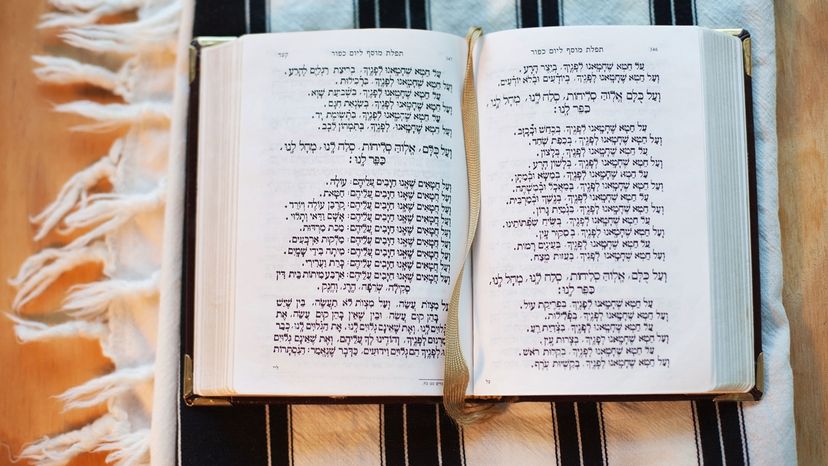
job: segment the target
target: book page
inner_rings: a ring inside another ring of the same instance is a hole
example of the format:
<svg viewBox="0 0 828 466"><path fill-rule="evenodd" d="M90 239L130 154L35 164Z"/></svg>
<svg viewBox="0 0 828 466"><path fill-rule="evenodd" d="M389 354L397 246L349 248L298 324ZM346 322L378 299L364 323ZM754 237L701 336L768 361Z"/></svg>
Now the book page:
<svg viewBox="0 0 828 466"><path fill-rule="evenodd" d="M484 36L477 62L478 103L480 111L482 199L481 225L474 255L475 394L481 395L626 394L687 393L709 390L712 382L704 117L698 28L574 27L510 31Z"/></svg>
<svg viewBox="0 0 828 466"><path fill-rule="evenodd" d="M442 392L444 324L453 279L459 268L467 230L468 198L460 107L465 49L463 39L440 33L394 30L361 30L250 36L244 37L236 267L234 388L242 394L321 396L436 395Z"/></svg>

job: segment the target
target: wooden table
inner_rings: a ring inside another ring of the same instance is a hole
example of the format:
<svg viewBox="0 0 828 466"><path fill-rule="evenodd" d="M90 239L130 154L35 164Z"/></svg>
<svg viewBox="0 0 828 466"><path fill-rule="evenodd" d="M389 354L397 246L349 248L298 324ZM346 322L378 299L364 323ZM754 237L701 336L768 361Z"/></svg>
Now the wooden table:
<svg viewBox="0 0 828 466"><path fill-rule="evenodd" d="M776 5L777 62L777 132L779 140L778 169L784 281L783 298L791 329L791 362L793 366L798 457L802 465L828 464L828 401L825 396L828 385L828 246L828 88L824 76L828 75L828 35L823 28L828 22L828 3L821 0L781 1Z"/></svg>
<svg viewBox="0 0 828 466"><path fill-rule="evenodd" d="M823 78L828 75L828 35L823 28L828 22L828 4L822 0L780 1L776 7L777 25L778 109L780 212L785 281L783 295L791 326L792 363L794 371L797 442L800 464L828 464L828 402L824 393L828 383L828 187L828 87ZM0 27L5 39L0 48L0 208L0 277L14 276L21 262L35 250L61 240L55 234L36 244L31 239L35 230L24 220L52 201L64 181L107 151L114 135L93 136L72 134L66 129L80 120L51 112L51 104L82 98L102 99L106 96L86 87L66 88L38 85L33 78L30 55L59 51L62 45L47 32L33 29L47 1L0 2ZM17 454L24 442L77 427L102 413L101 408L61 413L61 404L51 396L112 369L101 355L97 343L83 340L17 345L8 321L0 318L0 445ZM44 312L57 307L69 283L92 281L101 273L97 267L81 267L59 281L42 297L33 302L26 312ZM0 284L0 309L8 309L14 294L11 287ZM72 464L102 464L103 454L78 457ZM10 464L7 454L0 449L0 464Z"/></svg>

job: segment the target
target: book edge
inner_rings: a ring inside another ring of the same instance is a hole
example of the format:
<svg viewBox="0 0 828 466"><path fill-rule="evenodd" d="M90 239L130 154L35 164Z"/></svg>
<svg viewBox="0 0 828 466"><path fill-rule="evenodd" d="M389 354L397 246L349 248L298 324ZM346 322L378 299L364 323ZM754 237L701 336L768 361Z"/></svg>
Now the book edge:
<svg viewBox="0 0 828 466"><path fill-rule="evenodd" d="M367 404L413 401L441 403L443 397L435 396L386 397L380 396L357 397L343 396L311 397L204 396L193 393L193 285L192 267L194 263L194 204L196 192L195 177L197 146L194 138L197 134L200 56L202 49L235 40L236 36L201 36L193 39L190 46L189 68L190 88L187 131L184 220L182 283L182 327L181 396L187 406L228 406L242 404L286 403L299 404ZM751 219L751 246L754 304L754 332L755 384L749 391L741 393L669 394L639 395L589 395L511 396L507 395L491 397L468 396L466 400L473 403L505 402L558 401L651 401L710 400L719 402L736 401L760 401L764 393L764 356L761 346L761 298L759 286L758 211L756 188L755 146L751 87L752 73L751 39L749 31L740 28L715 30L738 37L742 43L744 64L746 123L748 150L750 213Z"/></svg>

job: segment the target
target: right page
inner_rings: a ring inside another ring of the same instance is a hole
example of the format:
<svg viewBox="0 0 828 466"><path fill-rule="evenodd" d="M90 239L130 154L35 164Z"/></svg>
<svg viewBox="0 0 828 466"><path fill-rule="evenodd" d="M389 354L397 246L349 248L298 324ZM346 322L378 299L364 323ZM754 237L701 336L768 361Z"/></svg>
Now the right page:
<svg viewBox="0 0 828 466"><path fill-rule="evenodd" d="M573 395L699 393L712 389L711 324L704 116L699 29L676 27L618 27L543 28L508 31L484 36L478 48L476 71L480 125L482 211L474 256L474 386L476 395Z"/></svg>

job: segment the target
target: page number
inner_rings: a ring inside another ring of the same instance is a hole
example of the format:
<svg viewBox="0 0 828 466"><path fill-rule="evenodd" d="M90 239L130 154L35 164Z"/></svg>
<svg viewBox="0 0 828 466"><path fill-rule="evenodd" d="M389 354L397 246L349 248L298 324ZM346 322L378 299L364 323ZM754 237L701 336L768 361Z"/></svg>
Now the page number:
<svg viewBox="0 0 828 466"><path fill-rule="evenodd" d="M658 48L656 47L650 47L649 50L651 52L658 52Z"/></svg>

